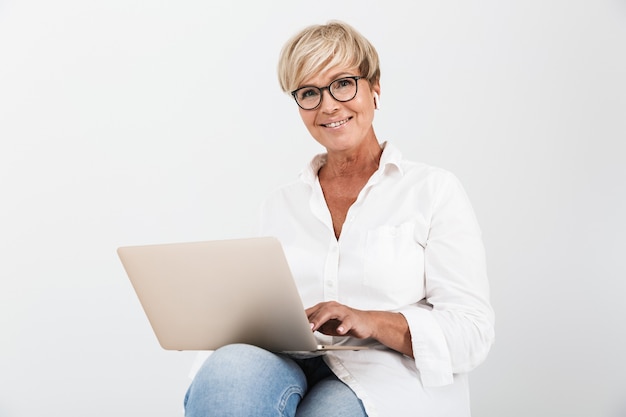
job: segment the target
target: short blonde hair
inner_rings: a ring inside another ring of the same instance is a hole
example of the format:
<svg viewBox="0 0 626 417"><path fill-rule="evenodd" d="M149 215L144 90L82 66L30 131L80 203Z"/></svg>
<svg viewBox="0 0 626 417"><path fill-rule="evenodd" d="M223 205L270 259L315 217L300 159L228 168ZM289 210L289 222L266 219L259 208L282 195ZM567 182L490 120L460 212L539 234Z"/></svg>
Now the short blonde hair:
<svg viewBox="0 0 626 417"><path fill-rule="evenodd" d="M283 91L288 92L297 89L303 80L318 72L337 66L357 67L360 71L359 75L366 78L373 85L379 82L380 76L379 60L377 52L371 43L357 31L348 24L338 21L331 21L324 25L313 25L306 28L295 35L286 43L281 52L278 67L278 76L280 85Z"/></svg>

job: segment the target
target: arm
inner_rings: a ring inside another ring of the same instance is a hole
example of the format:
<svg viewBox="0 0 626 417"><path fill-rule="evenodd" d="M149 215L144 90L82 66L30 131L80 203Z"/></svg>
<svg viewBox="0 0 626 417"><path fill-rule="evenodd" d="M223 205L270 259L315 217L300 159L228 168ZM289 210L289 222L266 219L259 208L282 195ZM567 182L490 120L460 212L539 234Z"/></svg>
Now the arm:
<svg viewBox="0 0 626 417"><path fill-rule="evenodd" d="M480 230L469 201L461 185L453 175L446 175L438 178L436 186L437 194L433 201L427 236L423 237L424 249L425 298L417 303L398 309L406 318L412 333L412 341L416 366L420 370L424 386L438 386L451 383L453 374L469 372L477 366L486 358L494 339L494 314L490 303L484 249Z"/></svg>
<svg viewBox="0 0 626 417"><path fill-rule="evenodd" d="M355 337L371 337L391 348L413 358L425 386L441 386L452 382L454 373L468 372L484 360L493 342L493 312L489 302L489 292L481 234L470 204L459 182L451 175L439 175L433 181L430 208L422 211L427 227L416 232L415 240L423 247L425 298L408 305L400 306L389 312L360 311L333 303L322 303L308 310L310 321L323 333L331 335L349 335Z"/></svg>

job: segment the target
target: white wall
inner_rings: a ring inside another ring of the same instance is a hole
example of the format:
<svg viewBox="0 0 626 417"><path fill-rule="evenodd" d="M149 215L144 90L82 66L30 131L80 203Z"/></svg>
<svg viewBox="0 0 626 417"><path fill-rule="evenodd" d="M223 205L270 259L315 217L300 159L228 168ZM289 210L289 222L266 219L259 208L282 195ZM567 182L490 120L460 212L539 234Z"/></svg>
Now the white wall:
<svg viewBox="0 0 626 417"><path fill-rule="evenodd" d="M247 236L255 231L256 207L271 188L292 179L318 148L302 126L294 103L279 91L275 75L276 59L283 42L300 27L338 17L354 25L376 45L382 58L382 107L375 122L380 139L393 141L408 157L453 170L465 184L483 227L497 318L497 341L487 362L473 373L474 416L626 416L626 391L624 384L626 341L626 267L623 260L626 202L624 146L626 139L626 3L620 0L432 1L239 1L4 0L0 10L0 416L178 415L194 353L167 352L159 348L114 251L119 245Z"/></svg>

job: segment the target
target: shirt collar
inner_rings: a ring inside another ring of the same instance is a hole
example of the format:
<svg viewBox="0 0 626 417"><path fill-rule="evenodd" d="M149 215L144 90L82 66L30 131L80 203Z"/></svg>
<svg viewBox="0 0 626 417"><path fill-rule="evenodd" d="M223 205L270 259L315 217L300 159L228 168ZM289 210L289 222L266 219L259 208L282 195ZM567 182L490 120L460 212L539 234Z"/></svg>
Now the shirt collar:
<svg viewBox="0 0 626 417"><path fill-rule="evenodd" d="M394 146L388 142L384 142L380 145L383 149L378 171L373 175L383 175L391 170L395 169L401 175L403 174L402 163L402 153ZM327 158L326 152L315 156L307 166L303 170L300 174L301 180L311 185L317 181L317 174L320 168L326 164Z"/></svg>

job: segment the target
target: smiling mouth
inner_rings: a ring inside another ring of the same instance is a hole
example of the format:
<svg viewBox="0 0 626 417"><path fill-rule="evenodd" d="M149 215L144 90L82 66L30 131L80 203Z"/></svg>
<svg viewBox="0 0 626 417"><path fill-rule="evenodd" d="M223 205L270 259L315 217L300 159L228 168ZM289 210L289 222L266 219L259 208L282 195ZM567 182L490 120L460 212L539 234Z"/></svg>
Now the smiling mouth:
<svg viewBox="0 0 626 417"><path fill-rule="evenodd" d="M351 118L347 118L347 119L342 120L326 124L321 124L321 126L329 128L335 128L340 126L343 125L348 122Z"/></svg>

